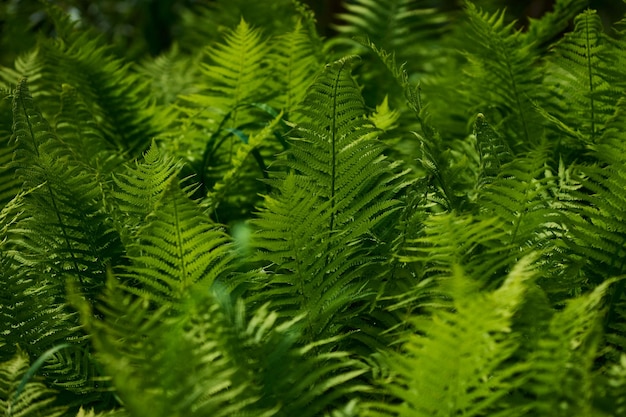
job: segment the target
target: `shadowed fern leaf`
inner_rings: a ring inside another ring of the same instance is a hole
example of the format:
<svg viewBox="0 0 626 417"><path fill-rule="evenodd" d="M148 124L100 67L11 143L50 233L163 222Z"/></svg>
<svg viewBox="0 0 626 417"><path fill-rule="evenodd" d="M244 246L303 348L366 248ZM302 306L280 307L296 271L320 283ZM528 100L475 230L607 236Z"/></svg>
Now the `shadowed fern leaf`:
<svg viewBox="0 0 626 417"><path fill-rule="evenodd" d="M502 124L508 145L515 150L521 145L525 147L539 143L542 132L537 111L532 103L536 93L535 87L539 82L540 77L536 65L538 55L529 44L525 44L521 32L514 30L514 23L505 23L505 12L497 12L492 15L481 11L469 1L466 9L469 19L471 31L469 35L474 45L466 54L469 61L472 80L469 81L471 88L467 96L473 103L475 109L482 110L490 119Z"/></svg>
<svg viewBox="0 0 626 417"><path fill-rule="evenodd" d="M29 368L29 358L27 354L21 350L18 350L13 358L6 362L0 363L0 413L7 416L18 417L59 417L65 415L65 408L52 404L54 403L57 392L45 386L41 381L36 378L32 379L22 386L22 381Z"/></svg>
<svg viewBox="0 0 626 417"><path fill-rule="evenodd" d="M593 11L589 10L575 17L575 30L568 33L553 47L553 54L549 59L546 71L545 88L550 92L545 109L551 114L549 118L561 132L574 137L575 141L563 143L571 151L596 143L600 139L608 121L615 112L617 103L622 93L623 73L616 74L614 68L620 64L615 60L614 45L603 31L600 17Z"/></svg>

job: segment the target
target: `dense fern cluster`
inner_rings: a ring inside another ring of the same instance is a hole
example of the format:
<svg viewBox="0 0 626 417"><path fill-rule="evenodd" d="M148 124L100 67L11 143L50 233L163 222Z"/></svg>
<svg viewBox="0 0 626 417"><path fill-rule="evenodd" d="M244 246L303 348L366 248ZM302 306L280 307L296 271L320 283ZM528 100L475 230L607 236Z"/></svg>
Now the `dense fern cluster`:
<svg viewBox="0 0 626 417"><path fill-rule="evenodd" d="M626 416L626 292L626 145L626 18L609 32L582 0L558 0L553 11L520 30L504 11L490 12L468 1L462 13L434 9L418 0L347 0L332 39L318 37L312 12L296 1L257 2L215 1L200 14L183 17L191 32L163 56L130 63L90 29L81 27L53 5L44 6L55 25L55 38L40 37L36 46L0 70L0 230L0 413L7 416L378 416Z"/></svg>

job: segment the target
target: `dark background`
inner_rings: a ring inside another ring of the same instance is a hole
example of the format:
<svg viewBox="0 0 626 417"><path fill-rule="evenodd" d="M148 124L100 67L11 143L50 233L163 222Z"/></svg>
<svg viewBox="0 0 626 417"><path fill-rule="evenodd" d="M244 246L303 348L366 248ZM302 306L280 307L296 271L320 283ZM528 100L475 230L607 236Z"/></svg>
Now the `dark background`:
<svg viewBox="0 0 626 417"><path fill-rule="evenodd" d="M70 15L101 32L111 43L119 46L119 53L133 59L147 54L157 55L167 50L181 35L183 18L231 2L215 0L58 0L52 2L67 11ZM0 64L10 66L18 53L28 50L35 45L37 34L51 35L52 26L43 10L43 3L47 0L0 0ZM492 10L505 7L512 19L516 19L522 28L529 17L539 17L552 8L553 1L547 0L514 1L476 0L475 4L487 10ZM330 37L334 34L333 25L337 20L337 13L342 12L342 0L304 0L315 13L319 32L322 36ZM626 4L619 0L596 0L589 2L589 7L598 10L607 26L624 16ZM420 6L433 6L447 11L462 8L463 0L433 0L417 2ZM272 1L250 0L250 5L269 4L276 4ZM242 5L246 1L237 1Z"/></svg>

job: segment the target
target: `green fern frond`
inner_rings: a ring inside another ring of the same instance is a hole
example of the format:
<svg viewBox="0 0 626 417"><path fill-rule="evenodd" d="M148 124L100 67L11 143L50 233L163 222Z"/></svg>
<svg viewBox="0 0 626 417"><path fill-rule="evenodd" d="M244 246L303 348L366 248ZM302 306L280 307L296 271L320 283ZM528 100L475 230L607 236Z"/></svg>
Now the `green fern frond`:
<svg viewBox="0 0 626 417"><path fill-rule="evenodd" d="M200 314L183 318L163 319L168 308L151 309L148 300L135 298L123 293L114 282L115 277L110 277L104 294L106 299L97 309L104 319L98 320L94 317L90 306L75 293L73 302L78 309L94 344L99 360L111 376L111 380L124 407L130 415L140 417L148 409L153 416L168 416L177 415L200 416L206 415L229 416L242 410L250 403L250 397L245 394L246 385L235 385L231 379L235 369L229 365L228 358L219 351L219 335L224 329L219 320L217 306L209 306Z"/></svg>
<svg viewBox="0 0 626 417"><path fill-rule="evenodd" d="M54 119L54 130L57 137L67 149L66 151L72 159L85 165L85 169L100 178L100 182L104 183L108 178L108 174L115 170L124 160L115 154L115 150L104 137L98 126L98 122L87 108L86 104L75 89L68 85L63 85L60 98L61 106L59 112Z"/></svg>
<svg viewBox="0 0 626 417"><path fill-rule="evenodd" d="M230 219L234 218L234 207L253 206L258 200L244 202L238 201L231 201L236 199L241 200L242 195L250 196L258 194L260 186L259 178L267 178L267 168L265 160L270 158L267 154L267 150L273 148L272 143L275 137L278 126L284 123L282 111L262 130L247 137L245 143L240 144L232 157L230 169L215 184L208 194L205 203L211 212L216 212L219 208L229 211ZM220 208L221 204L227 208Z"/></svg>
<svg viewBox="0 0 626 417"><path fill-rule="evenodd" d="M295 415L306 417L318 416L342 395L347 395L361 389L352 381L365 372L347 353L337 352L314 356L310 354L315 346L298 346L301 317L288 322L278 322L278 315L264 305L251 315L247 315L242 302L233 303L226 294L212 294L197 286L174 316L167 307L153 309L147 300L130 296L122 292L111 276L104 300L97 308L103 320L95 319L90 307L75 294L73 298L90 333L100 360L110 374L117 393L130 415L140 417L149 409L154 416L186 415L195 416L215 415L220 416L240 415L289 417ZM335 340L317 342L317 346L331 343Z"/></svg>
<svg viewBox="0 0 626 417"><path fill-rule="evenodd" d="M37 265L41 272L50 273L58 280L68 274L74 275L84 284L93 289L100 285L107 263L118 255L115 244L118 238L111 228L102 211L99 202L99 187L95 185L92 177L75 162L60 153L61 146L47 122L36 108L25 81L19 85L14 98L14 136L18 147L14 162L17 166L17 174L23 182L23 189L27 191L24 197L26 212L25 218L9 232L10 240L19 248L14 256L32 266Z"/></svg>
<svg viewBox="0 0 626 417"><path fill-rule="evenodd" d="M399 97L395 83L379 60L366 45L375 45L379 50L383 50L395 56L410 76L421 78L434 71L442 61L447 59L440 42L447 29L451 14L437 7L432 3L416 0L350 0L344 2L345 11L336 15L339 22L335 26L340 35L329 40L325 47L334 51L336 57L351 54L356 54L363 57L363 61L358 65L355 72L363 84L363 95L368 106L373 106L384 98L385 94L390 94L394 97Z"/></svg>
<svg viewBox="0 0 626 417"><path fill-rule="evenodd" d="M227 273L229 263L232 257L228 236L203 215L198 206L181 191L177 181L171 180L165 189L161 199L136 235L136 244L129 248L131 264L125 277L133 283L125 287L127 291L138 294L159 304L179 303L185 299L191 287L198 285L208 288L220 277Z"/></svg>
<svg viewBox="0 0 626 417"><path fill-rule="evenodd" d="M38 379L27 381L25 385L22 385L23 379L29 368L29 356L19 348L14 357L10 360L6 362L0 363L0 413L7 416L16 417L60 417L65 415L65 408L54 404L55 398L58 393L54 390L47 387Z"/></svg>
<svg viewBox="0 0 626 417"><path fill-rule="evenodd" d="M444 278L451 275L456 265L464 265L464 275L480 281L482 285L488 285L492 286L499 284L495 280L501 275L504 268L516 259L516 254L512 253L513 246L506 242L507 230L501 220L496 217L487 216L476 218L470 215L458 215L454 213L444 213L436 215L430 215L423 223L424 228L422 236L415 239L409 239L404 250L405 255L399 259L404 262L417 262L421 267L413 269L419 270L422 278Z"/></svg>
<svg viewBox="0 0 626 417"><path fill-rule="evenodd" d="M555 313L550 321L548 331L538 342L538 347L529 359L532 367L528 386L537 399L532 402L532 414L555 416L568 416L574 413L584 415L596 415L593 411L593 396L592 375L595 359L599 353L602 334L601 327L603 300L609 287L614 281L610 280L597 287L592 292L569 301L563 310Z"/></svg>
<svg viewBox="0 0 626 417"><path fill-rule="evenodd" d="M537 239L545 239L550 224L558 223L561 219L558 210L552 205L553 201L548 193L551 177L545 175L547 162L546 153L541 150L530 153L527 157L515 159L502 167L498 175L491 183L484 186L479 192L477 202L482 212L488 216L496 216L506 223L506 228L510 237L507 243L530 247L538 243Z"/></svg>
<svg viewBox="0 0 626 417"><path fill-rule="evenodd" d="M243 108L255 102L265 102L267 97L267 82L269 78L267 57L269 53L269 46L259 30L254 28L242 19L235 29L226 32L223 43L216 43L206 49L205 53L211 63L202 65L202 72L206 80L200 87L204 91L183 97L189 102L197 106L201 116L206 110L213 119L207 122L219 124L224 123L224 127L238 128L247 121Z"/></svg>
<svg viewBox="0 0 626 417"><path fill-rule="evenodd" d="M479 181L482 184L490 181L500 173L503 165L512 160L513 156L510 149L507 144L503 139L487 122L483 114L479 113L476 118L474 126L474 134L476 138L476 142L478 149L478 153L480 157L480 169L481 171Z"/></svg>
<svg viewBox="0 0 626 417"><path fill-rule="evenodd" d="M375 131L365 118L362 98L350 74L350 57L329 65L309 91L300 109L302 121L295 130L292 145L284 162L292 171L285 177L273 178L270 183L278 189L278 194L267 196L259 218L252 222L258 228L253 245L261 250L257 259L271 261L276 267L276 276L270 275L267 283L273 286L280 304L287 307L288 316L295 316L301 311L308 311L307 322L311 327L307 330L310 340L333 335L338 322L336 317L338 313L351 315L345 308L363 295L362 288L364 284L359 275L367 273L359 266L375 260L367 255L370 236L375 240L377 225L397 208L399 202L392 198L402 189L401 174L394 175L394 166L385 160L380 144L373 140Z"/></svg>
<svg viewBox="0 0 626 417"><path fill-rule="evenodd" d="M236 28L225 33L223 42L213 44L204 50L209 63L203 63L201 69L203 76L197 86L199 92L181 97L180 116L173 132L176 138L176 149L182 149L185 153L176 153L189 160L189 166L194 172L201 186L199 197L203 196L231 167L232 158L242 141L239 136L246 136L265 127L265 120L270 121L276 114L266 107L272 97L271 84L270 45L259 30L252 27L245 20L241 20Z"/></svg>
<svg viewBox="0 0 626 417"><path fill-rule="evenodd" d="M551 11L547 12L539 19L529 18L529 22L528 29L524 36L527 43L532 44L543 52L548 48L551 43L567 29L573 19L582 9L588 5L588 2L584 0L556 0Z"/></svg>
<svg viewBox="0 0 626 417"><path fill-rule="evenodd" d="M514 23L505 24L505 12L498 12L491 15L479 9L468 1L466 10L470 24L470 37L472 46L466 54L470 64L470 76L469 85L472 91L467 91L467 96L474 108L486 114L489 119L497 121L497 127L501 122L509 145L514 150L522 144L526 147L540 142L542 131L537 111L533 104L536 93L535 86L540 82L540 74L537 69L538 53L529 45L525 44L521 32L514 30Z"/></svg>
<svg viewBox="0 0 626 417"><path fill-rule="evenodd" d="M116 222L116 227L123 241L127 245L132 242L138 229L144 222L149 214L153 212L165 193L170 184L180 171L181 167L172 157L160 150L157 144L153 142L150 148L145 152L141 163L127 164L126 170L112 176L115 186L113 194L115 206L109 209Z"/></svg>
<svg viewBox="0 0 626 417"><path fill-rule="evenodd" d="M274 53L274 82L279 95L275 100L276 106L284 111L289 119L297 105L301 102L318 71L322 69L316 43L311 32L302 21L298 19L292 31L279 37L273 47Z"/></svg>
<svg viewBox="0 0 626 417"><path fill-rule="evenodd" d="M618 64L615 60L615 47L603 31L600 17L591 9L578 15L575 20L575 30L566 34L553 48L553 55L549 57L546 69L546 79L544 84L550 93L545 108L555 120L556 127L563 133L574 136L577 142L565 144L576 148L595 143L600 139L608 121L615 111L615 106L621 95L621 91L618 85L622 76L614 73L613 67ZM569 129L562 129L563 124Z"/></svg>
<svg viewBox="0 0 626 417"><path fill-rule="evenodd" d="M98 128L102 136L116 149L124 153L136 154L144 150L159 130L159 121L152 118L153 104L145 81L131 71L128 65L121 60L114 57L109 46L105 45L100 36L90 30L78 29L75 22L71 21L67 15L55 6L49 5L47 10L54 22L58 37L56 41L46 40L40 42L38 59L42 62L42 68L33 87L35 93L45 90L45 96L40 99L43 110L50 116L59 112L57 98L61 92L61 82L75 88L90 112L98 122Z"/></svg>
<svg viewBox="0 0 626 417"><path fill-rule="evenodd" d="M510 402L507 395L522 386L525 380L523 374L528 371L529 364L511 362L519 342L515 334L511 332L513 318L523 301L526 292L533 279L534 272L531 258L524 258L512 270L498 289L490 292L477 291L475 283L458 264L452 268L452 275L443 285L442 291L452 298L451 309L436 309L431 316L416 316L412 317L413 331L400 352L387 356L392 376L389 392L401 403L368 404L371 415L422 416L426 417L458 415L471 416L512 416L523 415L524 408Z"/></svg>
<svg viewBox="0 0 626 417"><path fill-rule="evenodd" d="M336 18L342 22L335 25L335 29L341 34L344 42L348 39L357 37L367 39L382 49L395 53L402 62L406 61L409 72L413 73L417 69L425 66L425 61L432 60L436 53L436 48L423 47L428 42L441 37L448 19L447 15L433 7L432 3L415 0L393 0L389 1L371 0L351 0L344 2L345 12L339 13Z"/></svg>

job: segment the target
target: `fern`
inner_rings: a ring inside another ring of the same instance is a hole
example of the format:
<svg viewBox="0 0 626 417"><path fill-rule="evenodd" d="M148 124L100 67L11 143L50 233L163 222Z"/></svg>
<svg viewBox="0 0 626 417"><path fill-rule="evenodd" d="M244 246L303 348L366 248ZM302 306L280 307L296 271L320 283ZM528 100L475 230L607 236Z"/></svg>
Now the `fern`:
<svg viewBox="0 0 626 417"><path fill-rule="evenodd" d="M361 54L364 59L358 72L363 78L365 99L369 106L380 102L386 93L390 91L391 81L380 64L370 56L370 52L361 44L365 39L379 48L395 55L405 66L410 75L429 73L439 60L441 52L437 42L446 31L449 15L428 2L415 0L393 0L389 1L371 0L353 0L344 2L345 11L336 16L339 23L333 25L340 35L329 42L329 46L337 50L337 54ZM368 89L369 85L376 86L376 90Z"/></svg>
<svg viewBox="0 0 626 417"><path fill-rule="evenodd" d="M180 165L170 156L159 150L155 142L144 154L144 162L136 163L134 167L127 165L125 170L113 176L115 187L113 193L113 203L109 210L116 223L116 227L124 243L128 245L134 241L137 231L144 222L149 214L154 211L169 185L180 171Z"/></svg>
<svg viewBox="0 0 626 417"><path fill-rule="evenodd" d="M538 348L529 358L533 366L529 385L536 399L530 412L542 415L559 416L571 415L572 411L586 415L593 415L593 394L591 373L594 365L594 358L598 355L601 333L600 326L602 315L602 301L611 282L607 281L585 296L570 301L563 311L556 313L550 321L547 333L540 339Z"/></svg>
<svg viewBox="0 0 626 417"><path fill-rule="evenodd" d="M126 289L131 292L135 292L159 304L167 305L172 302L180 302L186 298L190 287L197 285L210 287L217 278L226 274L230 257L228 241L228 237L202 215L195 204L188 200L175 181L171 181L167 186L161 199L136 236L136 248L129 247L130 259L129 274L124 276L141 286L135 289L136 284Z"/></svg>
<svg viewBox="0 0 626 417"><path fill-rule="evenodd" d="M451 310L435 310L432 317L412 317L414 331L405 343L401 353L391 354L388 359L393 379L388 391L401 402L396 405L370 404L370 415L429 416L465 415L470 416L523 415L523 408L509 403L506 397L509 392L518 388L524 383L523 373L527 372L528 364L510 362L519 343L511 332L512 319L523 300L533 273L530 258L526 258L513 269L499 289L488 293L480 293L464 273L462 267L457 264L449 281L444 284L444 291L452 300Z"/></svg>
<svg viewBox="0 0 626 417"><path fill-rule="evenodd" d="M39 380L31 380L22 385L25 375L29 369L29 360L28 356L25 352L18 350L13 358L6 362L0 363L0 412L7 416L21 417L24 416L40 416L59 417L64 415L65 408L54 404L55 398L57 392L48 388Z"/></svg>
<svg viewBox="0 0 626 417"><path fill-rule="evenodd" d="M616 88L621 76L614 74L612 68L618 62L611 62L616 55L611 52L614 46L603 32L600 17L591 10L578 15L575 21L575 30L567 34L553 49L553 55L548 63L546 85L552 93L549 99L550 118L562 132L573 137L575 142L567 141L564 146L580 148L598 142L608 121L615 111L615 105L621 94L621 90ZM569 126L578 126L575 130Z"/></svg>
<svg viewBox="0 0 626 417"><path fill-rule="evenodd" d="M535 92L534 87L539 81L539 74L536 68L537 55L529 45L525 45L521 37L521 33L514 30L512 23L506 24L504 12L498 12L492 15L481 11L468 1L467 10L471 29L470 36L476 46L469 51L468 57L472 70L473 79L471 96L480 97L482 106L489 106L495 109L494 115L488 114L488 117L503 123L505 127L510 147L516 148L523 144L527 146L538 143L541 136L538 114L532 103ZM473 102L475 106L480 103Z"/></svg>
<svg viewBox="0 0 626 417"><path fill-rule="evenodd" d="M278 267L274 280L276 296L288 315L294 317L301 311L307 311L307 340L334 335L338 324L337 314L353 315L346 310L349 305L363 295L360 266L366 262L368 237L384 217L388 216L399 203L390 198L402 187L393 173L393 168L381 154L382 148L372 138L374 131L363 117L363 109L356 86L350 76L350 60L346 59L329 65L309 91L301 110L304 119L295 132L288 158L284 163L293 170L284 178L274 178L271 183L278 189L278 195L266 197L264 209L253 223L258 230L253 245L260 249L258 260L267 260ZM380 201L370 206L369 201Z"/></svg>
<svg viewBox="0 0 626 417"><path fill-rule="evenodd" d="M25 81L19 85L14 100L14 135L18 146L16 163L20 163L17 173L23 181L23 189L29 191L24 200L29 206L28 216L9 232L13 242L22 249L16 254L16 258L31 264L39 264L41 273L50 267L52 275L60 279L67 273L74 275L86 286L93 288L99 285L108 261L117 256L115 252L116 235L110 230L97 203L97 187L92 187L91 179L67 158L63 158L54 150L59 144L46 121L34 106Z"/></svg>

